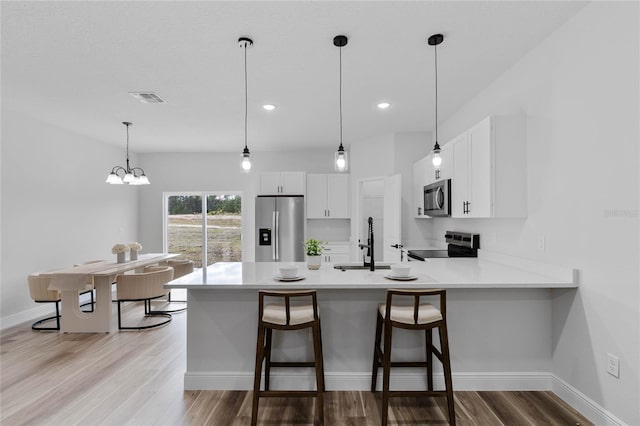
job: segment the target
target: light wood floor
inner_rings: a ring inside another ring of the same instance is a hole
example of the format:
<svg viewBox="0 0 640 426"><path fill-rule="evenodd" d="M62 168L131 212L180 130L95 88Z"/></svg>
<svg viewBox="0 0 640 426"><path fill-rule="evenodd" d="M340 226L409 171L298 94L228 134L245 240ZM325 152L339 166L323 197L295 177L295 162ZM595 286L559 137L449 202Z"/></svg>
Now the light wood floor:
<svg viewBox="0 0 640 426"><path fill-rule="evenodd" d="M248 425L251 417L251 392L237 391L183 391L183 376L185 369L186 313L175 314L172 322L158 330L115 332L108 334L63 334L55 332L32 332L28 323L2 332L0 347L0 425L22 425ZM591 423L550 392L455 392L457 421L459 425L587 425ZM380 393L360 392L327 392L325 399L325 419L327 425L380 425ZM444 401L426 398L391 399L390 425L448 425ZM260 404L259 425L313 425L313 399L262 399ZM129 304L126 310L129 322L141 317L142 305Z"/></svg>

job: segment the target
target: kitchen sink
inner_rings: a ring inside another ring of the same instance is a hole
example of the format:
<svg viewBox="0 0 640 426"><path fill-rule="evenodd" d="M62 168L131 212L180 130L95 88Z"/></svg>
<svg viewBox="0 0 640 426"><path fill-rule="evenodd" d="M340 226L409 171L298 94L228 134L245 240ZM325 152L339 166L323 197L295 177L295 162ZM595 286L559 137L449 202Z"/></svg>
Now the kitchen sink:
<svg viewBox="0 0 640 426"><path fill-rule="evenodd" d="M365 266L361 263L349 263L347 264L335 264L333 269L339 269L344 271L349 270L370 270L370 265ZM391 268L389 263L375 263L375 269L387 269L387 270Z"/></svg>

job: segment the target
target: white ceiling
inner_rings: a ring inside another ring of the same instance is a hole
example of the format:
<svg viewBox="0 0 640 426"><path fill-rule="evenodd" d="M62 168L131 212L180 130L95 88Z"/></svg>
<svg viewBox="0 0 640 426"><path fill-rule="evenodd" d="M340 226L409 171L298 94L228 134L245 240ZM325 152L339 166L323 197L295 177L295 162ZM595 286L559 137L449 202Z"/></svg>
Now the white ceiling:
<svg viewBox="0 0 640 426"><path fill-rule="evenodd" d="M249 117L249 149L257 151L327 147L335 150L339 139L338 102L339 49L331 43L336 34L347 34L350 42L343 49L343 97L344 145L388 132L432 130L434 119L434 51L425 41L430 34L442 32L446 40L438 47L439 119L443 121L584 6L584 2L564 1L499 2L345 1L194 1L16 2L2 1L2 108L22 111L38 119L108 143L124 146L124 121L132 121L130 150L137 152L206 151L242 151L244 138L243 52L237 45L238 36L251 36L255 46L248 51ZM168 101L166 105L143 104L127 94L134 91L154 91ZM379 100L391 101L392 107L382 112L374 106ZM276 104L277 110L268 113L260 107L265 103Z"/></svg>

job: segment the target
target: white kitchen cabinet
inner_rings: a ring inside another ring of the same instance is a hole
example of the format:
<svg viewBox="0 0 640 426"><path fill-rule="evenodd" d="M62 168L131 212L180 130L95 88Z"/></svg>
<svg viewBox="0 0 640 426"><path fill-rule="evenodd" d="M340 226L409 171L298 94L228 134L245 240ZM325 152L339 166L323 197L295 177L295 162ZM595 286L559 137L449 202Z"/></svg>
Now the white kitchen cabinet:
<svg viewBox="0 0 640 426"><path fill-rule="evenodd" d="M515 217L527 217L526 169L526 136L523 116L492 116L485 119L453 140L452 216L460 218Z"/></svg>
<svg viewBox="0 0 640 426"><path fill-rule="evenodd" d="M429 155L414 163L413 168L413 214L415 218L427 218L429 217L424 215L424 187L427 183L426 173L427 175L427 163L431 161L431 157Z"/></svg>
<svg viewBox="0 0 640 426"><path fill-rule="evenodd" d="M327 263L344 263L349 261L349 243L345 242L346 243L328 243L325 247L323 253L323 261Z"/></svg>
<svg viewBox="0 0 640 426"><path fill-rule="evenodd" d="M259 175L259 195L304 195L306 184L305 180L306 174L303 172L266 172Z"/></svg>
<svg viewBox="0 0 640 426"><path fill-rule="evenodd" d="M350 174L309 174L307 177L307 218L312 219L325 219L329 218L350 219L350 201L349 197L350 189Z"/></svg>

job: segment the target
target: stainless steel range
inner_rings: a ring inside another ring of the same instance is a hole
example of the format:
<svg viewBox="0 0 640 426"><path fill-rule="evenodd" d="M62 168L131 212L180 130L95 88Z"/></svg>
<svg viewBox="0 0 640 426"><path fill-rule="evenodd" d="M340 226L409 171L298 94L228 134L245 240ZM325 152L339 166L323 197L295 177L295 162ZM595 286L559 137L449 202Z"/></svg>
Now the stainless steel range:
<svg viewBox="0 0 640 426"><path fill-rule="evenodd" d="M451 231L447 231L445 235L445 241L448 243L447 250L409 250L408 253L409 260L418 260L423 261L428 258L440 258L463 257L477 257L477 251L479 247L480 234L464 233Z"/></svg>

